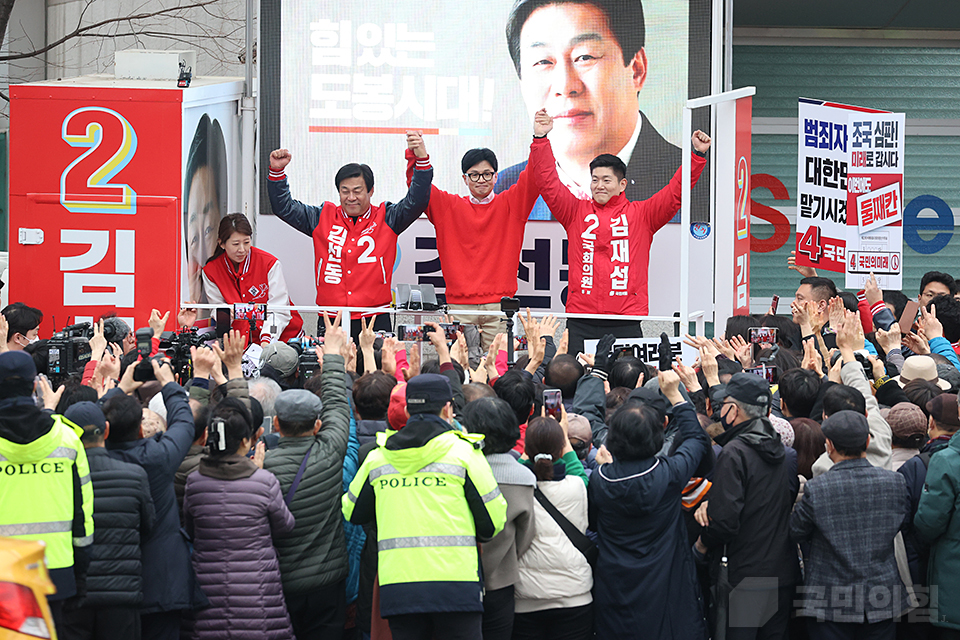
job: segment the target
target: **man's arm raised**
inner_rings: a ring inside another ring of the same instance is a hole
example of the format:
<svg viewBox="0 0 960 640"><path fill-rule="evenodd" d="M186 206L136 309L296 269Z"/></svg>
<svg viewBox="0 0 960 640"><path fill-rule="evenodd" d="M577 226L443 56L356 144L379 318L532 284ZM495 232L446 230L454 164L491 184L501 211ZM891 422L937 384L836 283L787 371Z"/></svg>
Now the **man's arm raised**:
<svg viewBox="0 0 960 640"><path fill-rule="evenodd" d="M647 213L644 220L649 225L651 232L655 232L669 222L681 207L682 189L682 165L677 170L670 182L645 202ZM698 129L692 136L691 140L696 153L692 154L691 177L691 190L696 183L706 163L705 155L712 144L710 137Z"/></svg>
<svg viewBox="0 0 960 640"><path fill-rule="evenodd" d="M386 223L395 233L400 234L405 230L427 209L430 199L433 172L421 133L417 131L407 131L406 136L408 151L413 153L415 157L415 170L409 184L408 191L405 197L397 203L387 203L385 214Z"/></svg>
<svg viewBox="0 0 960 640"><path fill-rule="evenodd" d="M299 231L309 236L317 225L319 221L322 208L304 204L292 198L290 194L289 185L285 175L285 168L291 161L292 155L288 149L278 149L271 152L268 179L268 193L272 209L275 215Z"/></svg>
<svg viewBox="0 0 960 640"><path fill-rule="evenodd" d="M553 129L553 118L547 114L546 109L542 109L536 113L534 123L534 139L531 144L529 160L526 170L532 172L533 181L554 217L564 225L571 223L575 216L579 201L560 180L556 168L556 161L549 141L546 136Z"/></svg>

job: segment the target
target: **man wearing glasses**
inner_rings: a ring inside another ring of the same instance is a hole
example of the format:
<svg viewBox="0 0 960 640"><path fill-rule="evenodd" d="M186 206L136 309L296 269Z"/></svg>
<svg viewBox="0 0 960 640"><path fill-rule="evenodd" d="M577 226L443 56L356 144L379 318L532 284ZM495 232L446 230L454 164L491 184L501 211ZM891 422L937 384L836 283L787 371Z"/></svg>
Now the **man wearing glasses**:
<svg viewBox="0 0 960 640"><path fill-rule="evenodd" d="M521 172L515 184L499 194L494 193L498 165L495 153L486 147L466 151L461 162L464 182L469 191L469 196L460 196L432 187L426 214L436 230L437 247L444 279L446 300L453 320L480 326L483 352L487 351L499 329L500 315L480 316L456 316L456 310L495 311L499 314L501 297L516 295L519 259L527 217L539 194L527 171ZM416 159L412 150L406 152L408 185L411 180Z"/></svg>

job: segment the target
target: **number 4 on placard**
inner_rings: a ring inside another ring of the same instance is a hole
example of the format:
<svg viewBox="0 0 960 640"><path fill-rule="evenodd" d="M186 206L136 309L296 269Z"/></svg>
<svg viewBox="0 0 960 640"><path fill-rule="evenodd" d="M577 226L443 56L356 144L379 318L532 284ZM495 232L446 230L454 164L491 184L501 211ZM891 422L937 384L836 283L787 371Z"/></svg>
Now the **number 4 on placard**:
<svg viewBox="0 0 960 640"><path fill-rule="evenodd" d="M820 230L818 226L811 225L798 242L797 251L802 254L807 255L812 262L818 262L822 252L822 248L820 240Z"/></svg>

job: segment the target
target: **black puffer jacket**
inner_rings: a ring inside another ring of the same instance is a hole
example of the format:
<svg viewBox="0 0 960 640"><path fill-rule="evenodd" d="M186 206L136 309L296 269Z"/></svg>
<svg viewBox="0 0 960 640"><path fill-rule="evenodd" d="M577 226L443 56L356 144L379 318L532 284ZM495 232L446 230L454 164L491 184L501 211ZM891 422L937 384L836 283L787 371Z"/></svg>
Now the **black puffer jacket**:
<svg viewBox="0 0 960 640"><path fill-rule="evenodd" d="M87 575L87 593L80 605L84 607L113 607L136 606L142 601L141 539L147 535L154 523L155 513L146 472L142 467L110 457L105 448L91 448L86 450L89 463L94 494L94 542L90 549L90 563Z"/></svg>

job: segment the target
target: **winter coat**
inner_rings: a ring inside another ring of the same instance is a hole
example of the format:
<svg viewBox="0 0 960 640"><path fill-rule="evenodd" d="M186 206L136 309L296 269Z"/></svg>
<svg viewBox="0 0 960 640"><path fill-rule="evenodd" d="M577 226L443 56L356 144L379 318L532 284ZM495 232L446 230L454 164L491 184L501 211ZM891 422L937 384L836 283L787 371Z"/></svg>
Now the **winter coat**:
<svg viewBox="0 0 960 640"><path fill-rule="evenodd" d="M828 473L811 479L805 486L804 496L790 518L790 536L796 542L810 541L804 555L804 574L805 598L798 614L836 622L848 622L855 618L873 623L898 617L909 608L907 592L900 577L894 549L895 538L909 515L909 504L904 477L894 472L874 467L865 458L839 461ZM835 597L839 593L852 594L845 598Z"/></svg>
<svg viewBox="0 0 960 640"><path fill-rule="evenodd" d="M146 471L140 466L112 458L104 447L86 449L94 492L94 541L90 549L90 563L87 574L87 593L80 605L84 607L133 607L139 605L142 599L141 540L149 535L155 519L155 512Z"/></svg>
<svg viewBox="0 0 960 640"><path fill-rule="evenodd" d="M184 502L184 514L188 532L192 533L194 541L193 565L202 588L210 601L210 608L196 613L192 638L234 638L240 640L291 640L293 634L283 595L278 561L272 538L293 531L294 517L284 503L278 481L270 472L259 469L249 458L236 454L219 457L204 456L197 472L188 477Z"/></svg>
<svg viewBox="0 0 960 640"><path fill-rule="evenodd" d="M591 568L585 557L573 544L549 513L537 501L534 505L535 536L530 548L519 559L519 577L515 585L515 613L525 613L551 609L580 607L592 603L593 574ZM554 464L554 481L538 481L538 487L550 502L581 532L585 532L588 524L587 489L582 479L574 475L567 475L564 463L559 461Z"/></svg>
<svg viewBox="0 0 960 640"><path fill-rule="evenodd" d="M926 584L929 555L929 545L920 540L913 527L912 523L922 496L926 477L928 464L933 454L945 448L949 442L949 438L938 438L928 442L923 446L919 455L913 457L907 461L896 471L905 477L910 503L910 510L909 525L904 531L903 535L911 576L915 585Z"/></svg>
<svg viewBox="0 0 960 640"><path fill-rule="evenodd" d="M502 493L507 502L507 516L503 530L482 546L482 563L486 590L491 591L515 585L519 575L518 558L523 556L532 543L535 535L534 508L534 489L537 483L534 473L518 462L509 452L485 456Z"/></svg>
<svg viewBox="0 0 960 640"><path fill-rule="evenodd" d="M633 461L617 461L603 465L592 475L589 488L591 528L598 533L600 553L596 573L595 598L597 635L601 638L629 638L640 628L651 638L685 640L706 639L707 633L703 605L681 507L681 492L710 448L710 439L701 427L691 403L675 406L674 415L679 443L673 455Z"/></svg>
<svg viewBox="0 0 960 640"><path fill-rule="evenodd" d="M171 382L164 386L161 392L167 409L167 431L156 436L127 442L114 442L108 439L106 447L111 456L123 461L140 465L147 473L156 514L156 524L142 543L143 587L144 597L140 612L147 613L193 609L206 606L207 600L196 581L191 563L188 541L181 529L174 487L174 476L194 440L195 425L185 392L178 384ZM104 396L103 401L122 391L113 389Z"/></svg>
<svg viewBox="0 0 960 640"><path fill-rule="evenodd" d="M358 420L356 428L357 438L361 447L376 441L376 437L378 433L387 431L390 427L386 420Z"/></svg>
<svg viewBox="0 0 960 640"><path fill-rule="evenodd" d="M181 523L183 522L183 501L187 477L197 469L203 456L207 451L205 447L197 445L191 445L188 453L178 468L174 480L174 486L180 515Z"/></svg>
<svg viewBox="0 0 960 640"><path fill-rule="evenodd" d="M348 572L343 522L339 506L342 493L342 471L348 443L350 416L344 381L344 361L341 355L325 354L321 379L322 398L321 429L315 437L280 437L278 448L267 452L263 468L274 474L279 482L282 494L286 495L309 449L310 458L289 509L297 521L292 533L277 540L277 548L285 591L289 593L305 593L334 583L345 578Z"/></svg>
<svg viewBox="0 0 960 640"><path fill-rule="evenodd" d="M702 542L711 550L719 552L726 546L729 560L729 581L734 586L747 577L777 577L781 586L795 584L798 577L796 545L789 540L789 520L798 490L796 451L782 444L780 437L766 418L758 418L729 428L713 439L723 447L717 459L706 510L711 524L702 533Z"/></svg>
<svg viewBox="0 0 960 640"><path fill-rule="evenodd" d="M957 508L960 503L960 439L955 434L949 442L948 446L932 456L927 472L925 487L914 518L914 529L921 539L932 545L929 563L928 585L938 585L938 600L930 603L931 621L937 626L960 630L960 518L957 514Z"/></svg>

